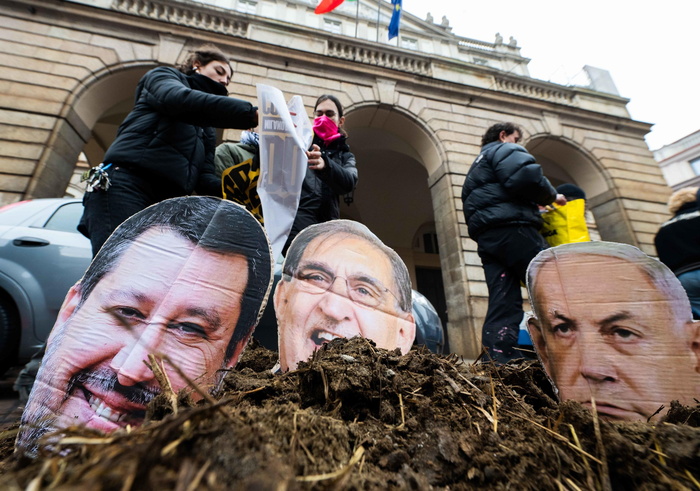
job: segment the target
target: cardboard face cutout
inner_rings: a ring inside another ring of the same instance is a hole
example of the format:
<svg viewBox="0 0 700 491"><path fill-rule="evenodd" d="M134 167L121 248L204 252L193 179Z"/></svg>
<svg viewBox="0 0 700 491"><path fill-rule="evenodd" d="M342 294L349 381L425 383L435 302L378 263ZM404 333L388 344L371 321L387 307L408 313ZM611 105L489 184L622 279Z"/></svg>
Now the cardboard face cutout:
<svg viewBox="0 0 700 491"><path fill-rule="evenodd" d="M661 418L673 399L692 406L700 395L700 322L692 320L689 300L679 281L665 265L632 246L607 242L585 242L563 245L545 250L533 259L528 269L528 288L536 317L530 320L528 327L537 353L561 400L575 400L596 411L603 419L629 421Z"/></svg>
<svg viewBox="0 0 700 491"><path fill-rule="evenodd" d="M308 360L319 347L335 338L361 336L372 339L379 348L391 349L400 348L403 354L409 351L415 338L415 324L411 309L411 285L406 266L396 253L385 245L363 225L349 220L335 220L307 227L292 242L284 262L282 278L277 285L274 300L279 332L279 354L280 370L285 371L296 368L299 362Z"/></svg>
<svg viewBox="0 0 700 491"><path fill-rule="evenodd" d="M43 434L76 425L107 432L143 422L147 404L169 384L174 393L193 384L207 391L216 387L221 377L220 369L233 367L250 337L267 300L272 278L271 250L265 233L258 221L240 205L209 197L187 197L167 200L143 210L126 221L113 233L92 262L85 275L68 293L48 341L46 353L22 418L17 448L32 455ZM50 444L61 439L59 433L46 442ZM165 374L157 377L158 369L152 367L155 362ZM190 392L194 399L201 398L196 390Z"/></svg>

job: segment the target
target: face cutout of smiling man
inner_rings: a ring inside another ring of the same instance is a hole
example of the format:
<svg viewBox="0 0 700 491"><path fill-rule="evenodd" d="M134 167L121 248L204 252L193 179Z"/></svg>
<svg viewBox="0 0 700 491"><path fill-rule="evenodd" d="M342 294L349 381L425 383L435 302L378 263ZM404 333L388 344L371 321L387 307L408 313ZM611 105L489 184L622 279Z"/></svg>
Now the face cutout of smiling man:
<svg viewBox="0 0 700 491"><path fill-rule="evenodd" d="M648 420L663 404L667 409L671 400L679 400L682 404L695 405L694 398L700 398L700 321L692 321L689 301L679 281L666 266L631 245L605 242L588 242L563 245L543 251L531 262L528 271L528 288L536 316L529 324L529 330L541 361L558 390L561 400L572 399L591 409L593 399L599 416L611 420ZM654 421L664 415L665 409L654 416Z"/></svg>
<svg viewBox="0 0 700 491"><path fill-rule="evenodd" d="M143 422L146 406L161 390L147 364L149 354L167 356L191 380L204 389L210 389L218 383L222 369L234 366L251 335L269 292L272 276L272 258L268 239L258 221L242 207L231 202L209 197L187 197L167 200L149 207L126 221L113 233L94 259L83 278L69 292L48 341L47 351L22 419L17 448L31 455L36 449L37 439L48 431L78 425L107 432ZM187 387L189 383L165 360L165 371L175 392Z"/></svg>
<svg viewBox="0 0 700 491"><path fill-rule="evenodd" d="M334 220L308 227L297 236L289 248L283 267L283 275L276 288L274 302L279 328L279 358L281 371L295 369L300 361L307 361L321 345L335 338L361 336L373 340L378 347L392 350L398 347L404 355L411 349L415 336L415 324L411 309L411 283L406 266L395 251L385 245L364 225L350 220Z"/></svg>

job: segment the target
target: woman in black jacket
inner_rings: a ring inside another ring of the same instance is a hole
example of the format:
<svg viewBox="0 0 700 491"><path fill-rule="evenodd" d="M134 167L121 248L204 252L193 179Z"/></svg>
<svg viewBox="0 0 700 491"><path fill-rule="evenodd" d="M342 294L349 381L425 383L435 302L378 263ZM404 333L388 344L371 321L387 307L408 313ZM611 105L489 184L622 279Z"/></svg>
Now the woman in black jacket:
<svg viewBox="0 0 700 491"><path fill-rule="evenodd" d="M123 221L144 208L165 199L197 193L203 195L221 196L221 182L214 171L214 156L217 138L213 127L244 129L252 128L258 125L257 108L248 102L229 97L226 88L231 78L232 70L228 59L215 45L205 45L190 54L186 61L177 67L158 67L147 72L137 86L134 107L120 126L115 140L105 154L103 166L109 181L96 179L84 198L84 213L78 229L90 239L94 256L107 238Z"/></svg>
<svg viewBox="0 0 700 491"><path fill-rule="evenodd" d="M669 199L669 211L674 215L672 219L662 224L655 237L655 244L659 260L668 266L678 278L686 291L690 301L694 319L700 319L700 187L685 187L673 193Z"/></svg>
<svg viewBox="0 0 700 491"><path fill-rule="evenodd" d="M308 167L302 187L299 205L291 231L283 250L284 255L295 236L302 230L311 225L340 218L339 195L351 193L355 188L358 178L355 158L346 142L347 135L343 128L344 121L343 108L339 100L334 95L322 95L316 102L314 111L315 117L313 126L314 136L311 150L307 151Z"/></svg>

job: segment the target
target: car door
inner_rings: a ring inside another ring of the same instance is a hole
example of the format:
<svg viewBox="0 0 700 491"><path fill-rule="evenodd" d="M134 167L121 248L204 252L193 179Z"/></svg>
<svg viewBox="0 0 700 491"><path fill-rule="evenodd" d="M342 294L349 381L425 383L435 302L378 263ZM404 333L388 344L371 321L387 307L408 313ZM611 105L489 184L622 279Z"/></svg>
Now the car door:
<svg viewBox="0 0 700 491"><path fill-rule="evenodd" d="M43 213L26 225L16 229L12 243L12 260L24 267L25 285L31 302L34 315L34 334L38 342L46 339L66 295L71 286L81 278L91 260L91 249L89 240L77 231L77 225L84 209L80 201L68 201L57 205L48 217Z"/></svg>

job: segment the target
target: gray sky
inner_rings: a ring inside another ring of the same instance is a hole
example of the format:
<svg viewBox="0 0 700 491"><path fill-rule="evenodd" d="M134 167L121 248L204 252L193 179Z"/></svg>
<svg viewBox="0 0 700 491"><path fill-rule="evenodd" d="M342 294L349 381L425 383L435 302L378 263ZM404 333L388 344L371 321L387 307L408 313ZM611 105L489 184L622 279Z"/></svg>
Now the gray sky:
<svg viewBox="0 0 700 491"><path fill-rule="evenodd" d="M493 42L498 31L507 43L512 35L517 41L522 55L531 59L529 66L530 76L563 84L575 84L582 79L582 66L588 65L609 70L621 96L630 99L627 107L633 119L656 124L646 138L648 146L654 150L700 129L700 98L696 92L700 79L700 56L698 52L698 22L700 18L700 0L633 1L627 0L593 0L571 3L552 0L501 0L494 2L479 0L403 0L403 10L424 20L428 11L438 24L445 14L456 35Z"/></svg>

